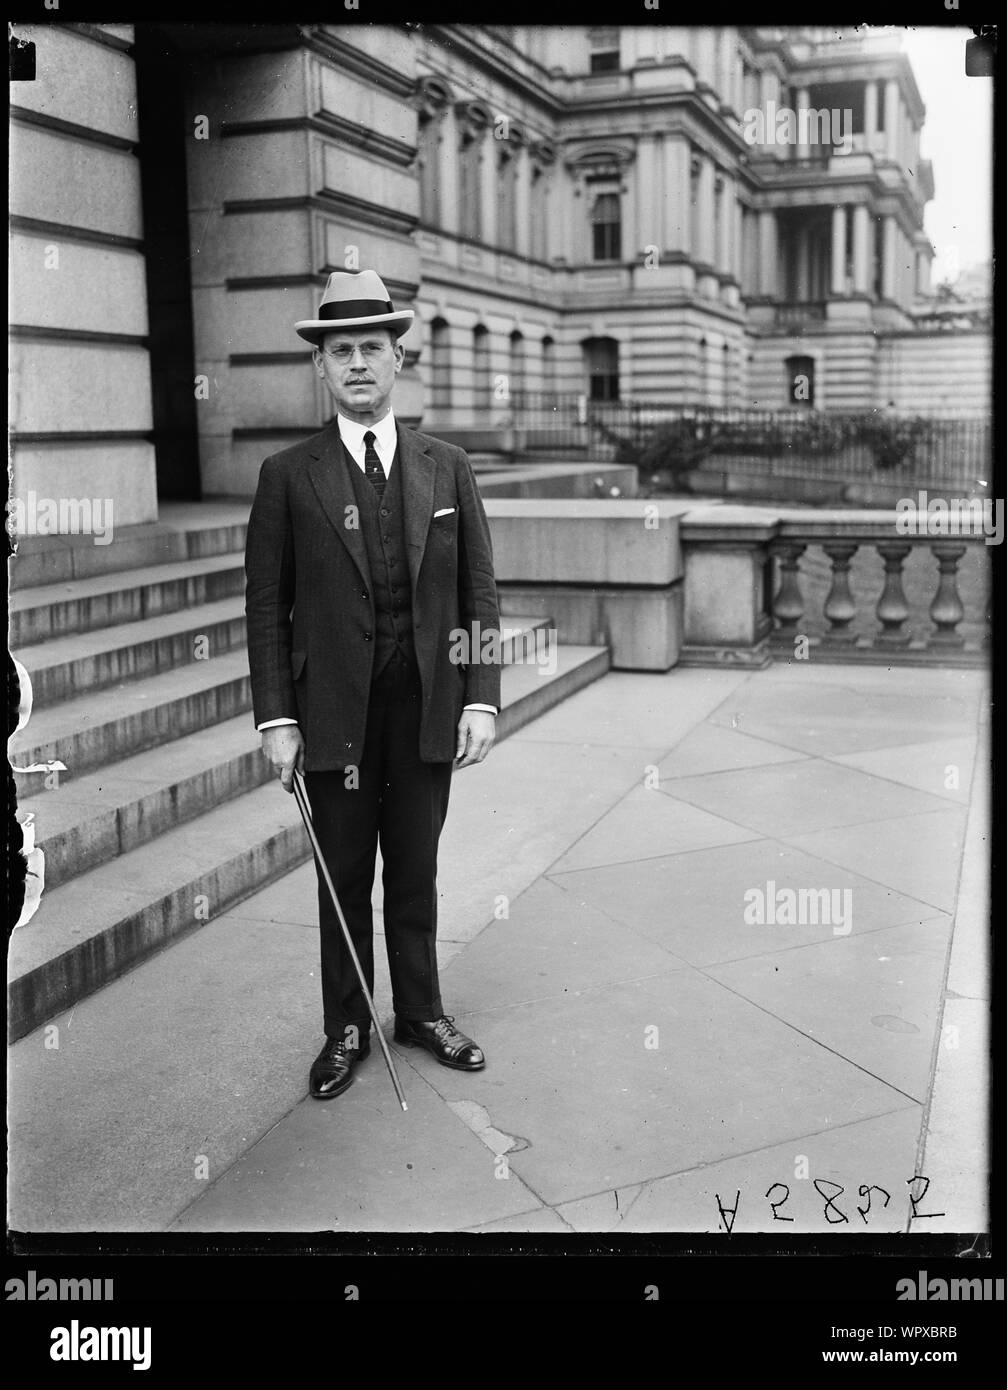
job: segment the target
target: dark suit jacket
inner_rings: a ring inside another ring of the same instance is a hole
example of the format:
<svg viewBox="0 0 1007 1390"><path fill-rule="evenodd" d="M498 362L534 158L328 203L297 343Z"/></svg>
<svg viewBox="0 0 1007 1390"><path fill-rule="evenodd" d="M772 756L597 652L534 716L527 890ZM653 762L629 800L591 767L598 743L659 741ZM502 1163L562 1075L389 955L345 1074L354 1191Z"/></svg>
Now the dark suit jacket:
<svg viewBox="0 0 1007 1390"><path fill-rule="evenodd" d="M308 771L340 770L361 760L375 645L374 598L363 532L351 524L357 509L335 419L316 436L264 460L249 520L245 555L247 634L255 724L286 716L297 719L305 739L305 766ZM398 442L393 467L400 469L417 661L423 688L419 756L425 762L449 762L455 758L458 719L465 703L500 704L500 665L474 659L463 665L452 659L453 631L465 627L477 635L469 655L479 658L479 634L499 630L499 612L488 523L468 457L462 449L397 424ZM435 511L456 509L434 520Z"/></svg>

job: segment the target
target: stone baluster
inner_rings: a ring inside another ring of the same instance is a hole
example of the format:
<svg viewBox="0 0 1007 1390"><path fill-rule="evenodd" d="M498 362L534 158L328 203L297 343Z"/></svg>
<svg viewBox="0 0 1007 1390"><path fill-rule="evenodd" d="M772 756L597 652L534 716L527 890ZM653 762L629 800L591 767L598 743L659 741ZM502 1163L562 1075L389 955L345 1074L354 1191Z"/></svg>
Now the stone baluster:
<svg viewBox="0 0 1007 1390"><path fill-rule="evenodd" d="M823 543L822 548L832 565L832 580L830 590L825 602L823 611L830 624L830 628L823 638L824 642L831 645L850 645L856 642L856 634L849 627L856 614L856 604L850 588L849 577L851 560L860 546L854 542L841 541Z"/></svg>
<svg viewBox="0 0 1007 1390"><path fill-rule="evenodd" d="M960 649L964 644L964 638L955 631L964 616L964 609L957 586L957 568L966 551L966 545L940 542L931 544L930 549L938 561L939 577L937 589L929 611L937 630L930 638L928 647L942 649Z"/></svg>
<svg viewBox="0 0 1007 1390"><path fill-rule="evenodd" d="M778 623L777 637L788 638L796 635L798 623L804 612L804 602L799 583L800 571L799 564L800 558L807 548L806 543L786 540L776 542L771 552L779 563L780 575L780 585L773 604L773 614Z"/></svg>
<svg viewBox="0 0 1007 1390"><path fill-rule="evenodd" d="M902 581L903 566L912 549L911 545L903 542L878 542L876 548L884 563L885 575L884 587L876 607L876 615L881 625L881 631L874 637L874 645L883 648L897 649L906 647L911 639L911 632L903 628L909 613L909 609Z"/></svg>

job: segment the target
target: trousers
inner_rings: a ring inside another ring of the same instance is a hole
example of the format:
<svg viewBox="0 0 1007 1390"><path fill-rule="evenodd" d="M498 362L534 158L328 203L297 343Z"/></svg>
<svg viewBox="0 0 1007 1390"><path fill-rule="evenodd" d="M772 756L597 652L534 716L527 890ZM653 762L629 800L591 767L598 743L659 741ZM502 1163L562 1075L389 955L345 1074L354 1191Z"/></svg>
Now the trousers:
<svg viewBox="0 0 1007 1390"><path fill-rule="evenodd" d="M372 894L378 844L381 849L385 940L395 1014L418 1021L433 1021L443 1015L436 955L437 909L437 849L448 806L453 763L423 763L418 756L421 700L420 678L415 663L396 652L371 684L363 753L358 768L304 774L316 832L371 995L374 982ZM324 1027L329 1037L342 1037L354 1025L362 1038L370 1034L371 1018L328 891L320 872L318 876L321 967Z"/></svg>

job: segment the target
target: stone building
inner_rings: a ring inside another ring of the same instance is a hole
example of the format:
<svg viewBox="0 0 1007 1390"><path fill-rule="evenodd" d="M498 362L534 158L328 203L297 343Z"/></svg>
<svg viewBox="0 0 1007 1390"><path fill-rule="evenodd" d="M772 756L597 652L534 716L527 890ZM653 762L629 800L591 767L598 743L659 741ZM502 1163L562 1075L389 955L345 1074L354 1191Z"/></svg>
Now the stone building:
<svg viewBox="0 0 1007 1390"><path fill-rule="evenodd" d="M934 179L918 148L925 111L897 33L768 28L241 25L149 24L64 24L18 30L37 47L37 80L14 83L12 185L14 494L114 493L121 525L155 518L158 499L251 494L262 457L322 424L329 404L291 324L312 314L332 268L378 267L397 307L417 308L395 406L404 420L487 449L524 404L578 396L680 405L985 410L989 375L989 331L929 329L916 313L928 294L932 250L922 226ZM920 362L931 364L924 390L917 385Z"/></svg>

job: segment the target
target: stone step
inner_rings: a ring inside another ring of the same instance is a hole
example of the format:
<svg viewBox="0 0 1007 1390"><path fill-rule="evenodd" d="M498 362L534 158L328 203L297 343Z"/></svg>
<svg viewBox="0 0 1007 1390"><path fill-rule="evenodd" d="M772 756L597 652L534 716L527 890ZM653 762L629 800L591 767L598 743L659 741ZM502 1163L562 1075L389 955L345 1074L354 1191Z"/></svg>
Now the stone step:
<svg viewBox="0 0 1007 1390"><path fill-rule="evenodd" d="M93 535L28 535L18 538L17 552L8 569L11 591L84 579L150 566L197 560L244 550L250 500L160 504L159 520L136 525L116 526L110 544L97 544Z"/></svg>
<svg viewBox="0 0 1007 1390"><path fill-rule="evenodd" d="M92 632L51 639L39 645L23 648L17 655L31 678L34 709L44 708L88 691L97 691L125 682L177 669L195 659L200 638L205 661L245 645L246 630L243 595L235 596L134 622L126 622Z"/></svg>
<svg viewBox="0 0 1007 1390"><path fill-rule="evenodd" d="M285 796L273 785L262 785L211 809L45 893L33 919L12 935L8 959L8 1015L11 1040L17 1039L159 950L309 858L309 848L294 798ZM555 647L556 669L546 675L530 664L504 666L499 738L504 738L608 670L607 648Z"/></svg>
<svg viewBox="0 0 1007 1390"><path fill-rule="evenodd" d="M19 812L34 814L35 842L44 849L46 887L55 887L203 813L206 809L261 786L274 775L260 753L260 739L246 713L80 775L62 773L50 789L42 775L19 775ZM535 630L549 628L548 618L507 615L503 622L505 660L516 660L526 648L529 659L534 655ZM518 688L508 666L508 691ZM515 714L501 713L501 725Z"/></svg>
<svg viewBox="0 0 1007 1390"><path fill-rule="evenodd" d="M242 553L232 552L199 559L133 569L81 579L21 589L12 594L10 603L11 643L15 652L33 644L171 613L244 593L245 578Z"/></svg>
<svg viewBox="0 0 1007 1390"><path fill-rule="evenodd" d="M24 729L11 740L11 763L18 768L58 760L65 764L70 776L76 776L237 716L252 707L246 651L238 650L98 692L91 692L35 712ZM20 773L19 784L29 793L41 784L42 773Z"/></svg>
<svg viewBox="0 0 1007 1390"><path fill-rule="evenodd" d="M205 813L207 809L261 786L275 775L260 752L260 738L247 713L111 764L97 771L60 782L56 790L37 789L33 794L19 798L19 815L34 815L35 842L44 852L46 892Z"/></svg>
<svg viewBox="0 0 1007 1390"><path fill-rule="evenodd" d="M119 975L173 939L200 926L254 890L304 861L310 852L295 800L269 784L247 793L51 891L45 890L34 917L11 936L8 957L8 1013L10 1038L16 1039Z"/></svg>

